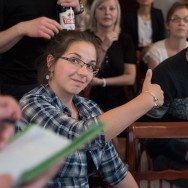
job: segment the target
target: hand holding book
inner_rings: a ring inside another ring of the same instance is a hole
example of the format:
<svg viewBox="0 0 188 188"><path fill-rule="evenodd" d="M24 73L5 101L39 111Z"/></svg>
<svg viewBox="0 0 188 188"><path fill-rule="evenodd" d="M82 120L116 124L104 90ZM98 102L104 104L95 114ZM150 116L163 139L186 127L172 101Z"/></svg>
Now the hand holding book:
<svg viewBox="0 0 188 188"><path fill-rule="evenodd" d="M58 135L51 131L40 127L41 126L30 126L25 129L21 134L15 136L13 140L0 154L0 175L3 174L10 173L13 178L13 186L18 185L24 182L28 182L34 179L49 168L59 161L66 157L71 153L85 144L97 135L103 128L103 124L99 123L93 126L79 137L72 141L69 140L63 137Z"/></svg>

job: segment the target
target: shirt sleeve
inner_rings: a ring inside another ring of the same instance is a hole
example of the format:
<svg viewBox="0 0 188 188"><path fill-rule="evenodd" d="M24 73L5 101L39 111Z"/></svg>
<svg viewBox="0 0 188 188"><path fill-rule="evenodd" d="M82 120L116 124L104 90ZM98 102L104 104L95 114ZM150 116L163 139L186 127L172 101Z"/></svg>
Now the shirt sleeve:
<svg viewBox="0 0 188 188"><path fill-rule="evenodd" d="M58 105L58 101L56 105L50 101L52 99L49 99L43 95L28 94L28 95L23 98L20 102L21 105L23 109L23 117L27 123L31 123L39 125L45 127L43 128L48 128L60 135L62 135L72 140L77 137L78 137L83 134L86 130L95 124L99 121L97 117L100 113L100 112L97 107L90 107L96 109L94 110L90 110L94 113L87 113L91 116L81 120L77 120L73 118L71 118L70 112L67 111L67 108L62 108ZM88 108L90 108L89 105Z"/></svg>
<svg viewBox="0 0 188 188"><path fill-rule="evenodd" d="M101 166L99 169L99 170L105 178L105 181L111 184L111 185L115 185L121 182L126 176L128 172L128 165L122 162L122 161L119 157L111 141L107 142L106 141L106 146L104 147L103 154L101 160Z"/></svg>
<svg viewBox="0 0 188 188"><path fill-rule="evenodd" d="M161 63L163 60L167 58L164 54L164 50L162 45L158 45L160 44L158 43L156 44L155 44L152 46L150 48L143 58L143 59L146 64L148 63L148 59L149 57L154 60L157 64L157 65Z"/></svg>

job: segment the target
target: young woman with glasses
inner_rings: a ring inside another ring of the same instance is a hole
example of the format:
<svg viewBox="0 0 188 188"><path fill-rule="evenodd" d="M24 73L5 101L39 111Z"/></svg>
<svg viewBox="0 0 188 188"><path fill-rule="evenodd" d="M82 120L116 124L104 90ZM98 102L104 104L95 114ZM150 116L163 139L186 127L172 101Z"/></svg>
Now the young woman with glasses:
<svg viewBox="0 0 188 188"><path fill-rule="evenodd" d="M89 187L88 180L88 176L95 170L99 171L107 182L114 187L123 188L138 188L137 184L128 170L128 165L122 162L112 144L111 140L130 125L134 121L155 106L161 106L163 103L163 92L158 85L150 84L152 74L150 69L147 73L143 88L143 92L137 97L128 103L109 111L103 113L96 103L78 95L92 80L99 68L99 58L100 42L94 35L87 32L71 31L62 31L52 39L43 59L43 65L39 74L39 78L41 85L28 93L21 99L20 103L22 107L24 120L28 123L35 123L47 128L51 129L58 134L66 137L71 140L77 137L93 125L102 122L105 126L104 131L100 133L97 137L86 146L69 156L66 160L64 166L55 177L52 181L49 182L48 187ZM92 164L92 169L88 161L89 157Z"/></svg>

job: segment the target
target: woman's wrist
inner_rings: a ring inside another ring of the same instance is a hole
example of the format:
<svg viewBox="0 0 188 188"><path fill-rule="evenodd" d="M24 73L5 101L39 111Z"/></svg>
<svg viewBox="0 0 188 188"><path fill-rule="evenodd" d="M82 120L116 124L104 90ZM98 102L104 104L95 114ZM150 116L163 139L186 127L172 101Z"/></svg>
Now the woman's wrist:
<svg viewBox="0 0 188 188"><path fill-rule="evenodd" d="M158 98L150 91L146 91L148 90L144 91L141 93L145 93L151 96L153 100L153 108L157 108L160 106L157 104Z"/></svg>
<svg viewBox="0 0 188 188"><path fill-rule="evenodd" d="M106 79L102 78L103 84L102 82L102 87L106 87Z"/></svg>
<svg viewBox="0 0 188 188"><path fill-rule="evenodd" d="M19 23L16 25L15 25L17 33L17 36L21 37L26 36L26 31L24 31L24 28L27 28L25 26L25 22L21 22Z"/></svg>

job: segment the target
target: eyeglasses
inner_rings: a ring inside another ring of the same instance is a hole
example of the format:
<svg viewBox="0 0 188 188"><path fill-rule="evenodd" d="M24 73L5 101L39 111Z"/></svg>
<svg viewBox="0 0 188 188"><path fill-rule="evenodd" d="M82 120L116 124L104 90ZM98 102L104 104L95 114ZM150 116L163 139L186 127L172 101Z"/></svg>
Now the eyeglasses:
<svg viewBox="0 0 188 188"><path fill-rule="evenodd" d="M188 23L188 17L181 18L177 16L173 17L170 19L171 22L176 23L180 23L182 19L184 23Z"/></svg>
<svg viewBox="0 0 188 188"><path fill-rule="evenodd" d="M98 73L99 69L98 68L97 69L95 65L90 63L86 63L80 59L75 57L69 57L71 58L65 57L59 57L62 59L66 60L72 64L78 67L79 68L83 67L85 65L88 71L89 72L94 74L92 75L96 75Z"/></svg>

